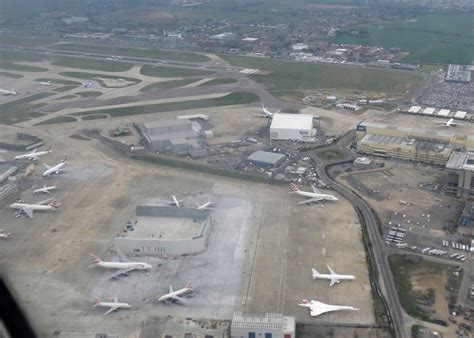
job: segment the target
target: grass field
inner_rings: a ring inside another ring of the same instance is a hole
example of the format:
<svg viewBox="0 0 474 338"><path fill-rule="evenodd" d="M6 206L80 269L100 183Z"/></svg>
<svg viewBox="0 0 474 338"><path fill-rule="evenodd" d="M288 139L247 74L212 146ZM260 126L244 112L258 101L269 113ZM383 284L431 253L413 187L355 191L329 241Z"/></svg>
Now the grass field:
<svg viewBox="0 0 474 338"><path fill-rule="evenodd" d="M13 73L5 72L0 71L0 76L12 78L19 79L19 78L23 78L23 75Z"/></svg>
<svg viewBox="0 0 474 338"><path fill-rule="evenodd" d="M6 125L13 124L23 122L32 119L32 118L36 118L44 115L45 114L29 110L28 110L23 111L3 112L0 115L0 124L8 124Z"/></svg>
<svg viewBox="0 0 474 338"><path fill-rule="evenodd" d="M39 78L34 80L34 81L41 82L51 82L51 84L56 84L65 85L76 86L81 85L81 83L76 81L66 80L62 79L44 78Z"/></svg>
<svg viewBox="0 0 474 338"><path fill-rule="evenodd" d="M175 61L198 62L205 62L211 60L207 56L185 51L170 51L153 49L135 48L128 48L104 46L75 44L71 43L63 43L50 46L48 48L56 50L75 51L79 52L103 54L113 56L135 57L140 58L145 58L166 60Z"/></svg>
<svg viewBox="0 0 474 338"><path fill-rule="evenodd" d="M36 47L51 44L57 42L57 40L52 38L44 37L36 37L16 36L2 35L0 37L0 44L9 45L19 46L32 47Z"/></svg>
<svg viewBox="0 0 474 338"><path fill-rule="evenodd" d="M219 79L215 79L211 80L199 85L200 86L204 86L219 85L235 83L237 83L237 79L233 78L221 78Z"/></svg>
<svg viewBox="0 0 474 338"><path fill-rule="evenodd" d="M82 119L83 121L94 120L101 119L105 119L108 117L104 115L91 115L89 116L83 116Z"/></svg>
<svg viewBox="0 0 474 338"><path fill-rule="evenodd" d="M231 105L244 104L258 101L259 97L253 93L245 92L235 92L219 98L195 100L179 102L174 102L159 104L140 105L120 108L108 109L107 108L88 111L72 114L72 116L80 116L102 114L110 114L110 116L115 117L144 114L166 112L190 109L196 109L210 107L214 107ZM46 124L55 123L60 123L58 122L49 122Z"/></svg>
<svg viewBox="0 0 474 338"><path fill-rule="evenodd" d="M121 79L132 82L136 84L142 81L141 80L133 78L124 77L108 75L99 74L95 73L81 72L60 72L59 75L86 80L93 80L99 82L103 87L107 87L104 83L100 78L110 79L114 79L117 80Z"/></svg>
<svg viewBox="0 0 474 338"><path fill-rule="evenodd" d="M13 112L18 110L23 106L27 104L56 94L57 93L47 92L43 92L35 94L23 98L12 101L6 103L0 104L0 110L2 114L8 112Z"/></svg>
<svg viewBox="0 0 474 338"><path fill-rule="evenodd" d="M113 61L92 59L79 58L69 57L59 57L51 64L58 66L79 69L95 70L99 71L118 72L126 71L132 68L134 64L130 63Z"/></svg>
<svg viewBox="0 0 474 338"><path fill-rule="evenodd" d="M423 320L428 321L431 319L426 314L418 310L416 302L412 292L412 285L409 279L411 274L422 269L430 270L437 274L440 274L449 267L445 265L439 264L433 262L425 261L418 263L409 262L401 255L389 255L389 262L394 278L395 284L397 287L397 293L402 306L409 316Z"/></svg>
<svg viewBox="0 0 474 338"><path fill-rule="evenodd" d="M102 93L97 91L83 91L85 92L74 93L77 95L81 97L82 98L94 98L102 95Z"/></svg>
<svg viewBox="0 0 474 338"><path fill-rule="evenodd" d="M198 81L197 79L185 79L181 80L177 80L160 82L148 85L140 89L141 92L156 91L154 90L165 89L176 88Z"/></svg>
<svg viewBox="0 0 474 338"><path fill-rule="evenodd" d="M472 14L468 14L424 15L418 17L416 21L403 21L393 22L390 26L381 28L375 27L360 27L368 32L368 34L357 36L344 35L331 39L330 42L368 45L373 46L382 46L386 48L397 47L412 53L402 61L411 62L442 63L451 63L470 64L474 59L474 35Z"/></svg>
<svg viewBox="0 0 474 338"><path fill-rule="evenodd" d="M0 60L4 61L17 62L41 62L45 60L41 55L32 53L30 52L14 50L8 50L0 49Z"/></svg>
<svg viewBox="0 0 474 338"><path fill-rule="evenodd" d="M46 72L49 70L48 69L41 67L26 65L12 63L10 62L0 61L0 69L15 71L30 72Z"/></svg>
<svg viewBox="0 0 474 338"><path fill-rule="evenodd" d="M43 121L39 123L35 124L35 126L46 125L52 124L63 123L73 122L77 121L76 119L68 116L59 116Z"/></svg>
<svg viewBox="0 0 474 338"><path fill-rule="evenodd" d="M377 69L373 69L327 64L317 64L279 61L265 58L249 57L229 55L221 55L221 57L233 65L242 67L257 68L269 72L267 75L252 75L251 77L265 85L271 91L282 91L321 89L343 89L369 91L389 93L405 93L414 89L418 83L422 80L422 76L412 73L397 71Z"/></svg>
<svg viewBox="0 0 474 338"><path fill-rule="evenodd" d="M321 159L327 161L336 160L344 158L344 154L336 150L326 150L324 151L318 152L316 155Z"/></svg>
<svg viewBox="0 0 474 338"><path fill-rule="evenodd" d="M77 98L76 97L75 95L67 95L54 99L55 101L58 100L73 99Z"/></svg>
<svg viewBox="0 0 474 338"><path fill-rule="evenodd" d="M67 86L63 86L53 89L53 91L58 92L65 92L76 88L79 86L69 85L65 85Z"/></svg>
<svg viewBox="0 0 474 338"><path fill-rule="evenodd" d="M171 67L157 66L143 65L140 71L140 74L148 76L157 77L182 77L203 76L211 74L213 72L191 69L185 68Z"/></svg>

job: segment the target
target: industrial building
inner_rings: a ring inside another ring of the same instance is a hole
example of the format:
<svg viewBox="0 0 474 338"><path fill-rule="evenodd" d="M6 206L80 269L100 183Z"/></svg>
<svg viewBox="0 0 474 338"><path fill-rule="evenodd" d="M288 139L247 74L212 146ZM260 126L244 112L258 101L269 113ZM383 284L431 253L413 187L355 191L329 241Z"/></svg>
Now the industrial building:
<svg viewBox="0 0 474 338"><path fill-rule="evenodd" d="M283 316L282 314L272 313L267 313L263 316L246 316L239 312L235 312L233 316L231 327L231 338L295 338L295 318L293 317Z"/></svg>
<svg viewBox="0 0 474 338"><path fill-rule="evenodd" d="M16 166L6 165L0 165L0 183L4 182L8 177L12 175L16 172L18 168Z"/></svg>
<svg viewBox="0 0 474 338"><path fill-rule="evenodd" d="M314 142L316 132L313 126L313 115L309 114L290 114L278 113L273 116L270 128L270 140L290 140L306 142Z"/></svg>
<svg viewBox="0 0 474 338"><path fill-rule="evenodd" d="M209 211L183 207L168 207L151 205L136 206L136 221L133 227L133 231L129 231L122 233L119 237L115 238L115 246L124 253L128 255L144 255L149 256L170 255L174 256L188 254L192 254L204 251L206 248L213 221Z"/></svg>
<svg viewBox="0 0 474 338"><path fill-rule="evenodd" d="M192 122L186 119L175 119L171 120L162 120L147 122L143 123L143 135L151 150L155 152L162 152L171 151L176 154L184 156L189 154L193 157L198 157L205 156L207 153L206 149L198 142L198 139L201 135L201 126L196 122Z"/></svg>
<svg viewBox="0 0 474 338"><path fill-rule="evenodd" d="M452 153L450 158L446 165L447 175L447 180L445 188L446 192L457 196L458 197L468 198L474 196L474 152L458 151Z"/></svg>
<svg viewBox="0 0 474 338"><path fill-rule="evenodd" d="M248 162L254 165L262 168L271 169L278 167L285 159L287 156L277 153L262 151L256 151L250 155L247 159Z"/></svg>
<svg viewBox="0 0 474 338"><path fill-rule="evenodd" d="M421 129L377 123L364 122L357 125L356 133L357 137L357 150L361 153L393 158L446 166L453 150L460 149L474 149L474 134L460 134L449 130L438 131L427 129Z"/></svg>

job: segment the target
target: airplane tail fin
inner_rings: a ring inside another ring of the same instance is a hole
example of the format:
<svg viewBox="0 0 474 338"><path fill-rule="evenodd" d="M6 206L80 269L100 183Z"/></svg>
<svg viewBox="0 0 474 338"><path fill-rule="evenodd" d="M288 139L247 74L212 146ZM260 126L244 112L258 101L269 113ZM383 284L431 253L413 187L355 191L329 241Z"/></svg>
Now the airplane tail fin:
<svg viewBox="0 0 474 338"><path fill-rule="evenodd" d="M317 270L313 268L312 271L313 279L317 278L316 277L320 275L318 271Z"/></svg>
<svg viewBox="0 0 474 338"><path fill-rule="evenodd" d="M185 287L187 289L193 290L192 289L192 282L188 282Z"/></svg>
<svg viewBox="0 0 474 338"><path fill-rule="evenodd" d="M52 208L57 208L61 205L60 204L55 198L53 201L52 200L50 204L49 202L49 206L54 207Z"/></svg>
<svg viewBox="0 0 474 338"><path fill-rule="evenodd" d="M302 304L309 304L309 301L305 299L303 299L302 302Z"/></svg>
<svg viewBox="0 0 474 338"><path fill-rule="evenodd" d="M92 306L96 307L100 302L101 304L101 300L99 298L95 298L94 305Z"/></svg>
<svg viewBox="0 0 474 338"><path fill-rule="evenodd" d="M100 258L95 255L90 253L89 255L90 259L94 265L96 265L102 262Z"/></svg>
<svg viewBox="0 0 474 338"><path fill-rule="evenodd" d="M290 192L295 192L299 191L299 189L294 183L290 183Z"/></svg>

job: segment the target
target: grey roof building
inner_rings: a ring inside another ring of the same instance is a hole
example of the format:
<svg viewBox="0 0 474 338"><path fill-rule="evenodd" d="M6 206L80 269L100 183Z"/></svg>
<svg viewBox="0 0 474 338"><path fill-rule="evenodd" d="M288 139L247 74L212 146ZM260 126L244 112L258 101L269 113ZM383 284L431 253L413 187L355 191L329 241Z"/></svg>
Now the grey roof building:
<svg viewBox="0 0 474 338"><path fill-rule="evenodd" d="M265 168L274 168L279 166L284 160L286 156L281 154L277 153L262 151L257 151L253 153L247 158L248 161L257 166Z"/></svg>

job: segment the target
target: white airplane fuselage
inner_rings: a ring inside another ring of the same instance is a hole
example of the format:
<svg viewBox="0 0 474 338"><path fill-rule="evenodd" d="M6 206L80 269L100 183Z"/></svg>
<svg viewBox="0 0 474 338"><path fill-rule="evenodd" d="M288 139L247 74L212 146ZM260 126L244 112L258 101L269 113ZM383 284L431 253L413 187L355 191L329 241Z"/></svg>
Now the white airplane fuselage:
<svg viewBox="0 0 474 338"><path fill-rule="evenodd" d="M331 280L336 279L340 281L341 280L354 280L356 279L354 276L350 275L329 274L313 274L313 279L324 279Z"/></svg>
<svg viewBox="0 0 474 338"><path fill-rule="evenodd" d="M46 187L35 189L33 192L34 194L43 193L49 194L51 191L57 189L57 186L49 186L51 187Z"/></svg>
<svg viewBox="0 0 474 338"><path fill-rule="evenodd" d="M23 208L31 210L54 210L57 208L51 205L30 204L22 203L14 203L9 206L9 207L13 209L21 209Z"/></svg>
<svg viewBox="0 0 474 338"><path fill-rule="evenodd" d="M66 165L66 161L64 161L60 163L59 164L48 169L43 172L42 176L47 176L53 173L59 173L60 169L64 167Z"/></svg>
<svg viewBox="0 0 474 338"><path fill-rule="evenodd" d="M133 268L139 270L143 270L150 269L151 265L147 263L139 262L106 262L102 261L94 265L96 265L104 268L119 269L126 269Z"/></svg>
<svg viewBox="0 0 474 338"><path fill-rule="evenodd" d="M40 151L42 152L37 152L24 154L20 155L14 157L15 160L25 159L32 160L38 160L40 156L50 153L50 151Z"/></svg>
<svg viewBox="0 0 474 338"><path fill-rule="evenodd" d="M327 194L323 194L310 192L298 190L299 191L294 191L290 193L295 193L302 196L312 198L320 198L326 200L336 201L339 200L335 197L331 195Z"/></svg>
<svg viewBox="0 0 474 338"><path fill-rule="evenodd" d="M131 308L131 305L127 303L123 303L117 302L118 303L112 302L102 302L102 301L97 303L93 306L103 307L107 307L110 308L114 307L118 309L119 308Z"/></svg>
<svg viewBox="0 0 474 338"><path fill-rule="evenodd" d="M178 297L183 296L192 292L194 290L191 288L186 287L181 289L180 289L159 297L158 301L165 301L169 299L173 299L176 297Z"/></svg>
<svg viewBox="0 0 474 338"><path fill-rule="evenodd" d="M303 300L303 303L298 304L299 306L306 307L310 309L310 315L314 317L330 312L345 310L354 311L358 311L359 309L351 306L335 305L331 305L316 301L312 300L310 302L306 300Z"/></svg>
<svg viewBox="0 0 474 338"><path fill-rule="evenodd" d="M0 89L0 94L6 96L14 95L18 95L18 93L12 89L10 90L8 90Z"/></svg>

